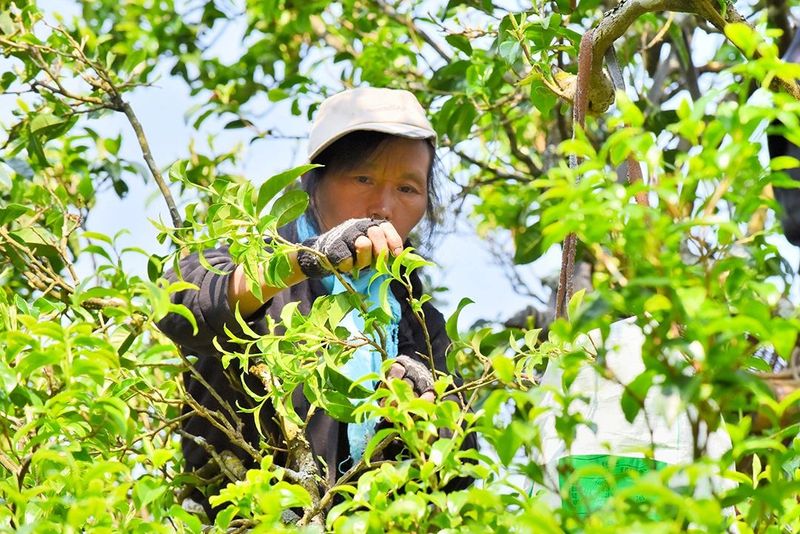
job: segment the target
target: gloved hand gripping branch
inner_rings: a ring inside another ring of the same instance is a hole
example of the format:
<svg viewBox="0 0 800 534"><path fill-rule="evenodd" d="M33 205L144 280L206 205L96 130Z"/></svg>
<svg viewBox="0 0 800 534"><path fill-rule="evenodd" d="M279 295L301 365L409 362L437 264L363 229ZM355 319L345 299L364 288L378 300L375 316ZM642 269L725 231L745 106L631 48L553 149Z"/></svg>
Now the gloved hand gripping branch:
<svg viewBox="0 0 800 534"><path fill-rule="evenodd" d="M355 242L359 236L367 236L368 229L374 226L378 226L384 221L365 218L360 219L349 219L319 236L306 240L302 244L306 247L316 251L327 259L330 264L335 267L345 260L351 258L355 264L356 258L356 249ZM331 273L324 265L319 255L307 250L300 250L297 255L297 260L301 270L309 278L322 278Z"/></svg>
<svg viewBox="0 0 800 534"><path fill-rule="evenodd" d="M417 396L422 396L422 395L433 391L434 378L431 371L428 366L406 355L398 355L393 362L387 374L389 378L394 378L401 379L409 384Z"/></svg>
<svg viewBox="0 0 800 534"><path fill-rule="evenodd" d="M428 366L412 357L405 355L399 355L393 360L390 368L387 373L387 378L401 379L410 385L415 395L423 399L435 402L434 383L434 378L433 374ZM442 426L437 429L439 438L452 438L454 434L453 428ZM456 402L460 406L464 405L457 394L447 394L440 400ZM384 454L384 458L391 458L399 454L397 447L388 449ZM391 428L391 422L384 420L378 425L378 429Z"/></svg>

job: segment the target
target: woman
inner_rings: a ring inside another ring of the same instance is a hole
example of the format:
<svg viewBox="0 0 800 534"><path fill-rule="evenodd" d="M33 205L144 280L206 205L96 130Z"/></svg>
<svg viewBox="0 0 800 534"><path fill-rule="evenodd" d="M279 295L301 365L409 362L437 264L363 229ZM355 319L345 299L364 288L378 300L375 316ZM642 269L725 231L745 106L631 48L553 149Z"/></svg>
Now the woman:
<svg viewBox="0 0 800 534"><path fill-rule="evenodd" d="M243 267L234 265L225 247L203 253L210 265L228 274L218 275L201 266L195 253L180 262L182 278L200 288L176 293L172 302L185 305L196 317L199 334L195 335L187 319L172 313L159 322L159 328L182 348L183 353L197 356L195 369L185 374L186 391L192 398L184 411L217 411L232 420L235 407L253 404L239 385L239 368L231 376L224 371L213 339L226 346L226 327L234 334L242 333L232 310L238 309L254 331L265 333L265 313L278 320L284 304L298 301L300 312L307 313L316 298L336 292L336 280L324 267L325 262L343 272L367 268L381 252L400 254L410 233L434 207L435 134L415 96L405 91L364 87L339 93L322 102L309 137L309 161L323 165L303 176L303 186L310 196L310 208L303 217L279 231L289 241L304 244L318 253L302 252L290 255L291 273L284 289L262 284L260 298L248 290ZM433 400L431 371L427 366L428 342L410 307L404 287L392 285L393 320L388 327L386 353L395 358L388 375L411 383L417 395ZM317 411L306 428L307 437L331 484L358 459L374 431L374 424L348 425ZM212 452L231 451L248 467L253 465L252 457L229 439L229 434L196 413L183 422L183 448L188 472L208 465ZM423 307L435 367L446 373L445 352L449 344L442 315L427 302ZM374 354L355 354L344 370L353 380L380 370ZM252 416L238 412L244 439L256 449L260 440ZM261 427L280 449L280 436L271 415L262 410ZM292 396L297 413L305 419L310 405L299 389ZM262 385L248 374L244 379L251 389L258 392ZM411 273L415 293L422 291L418 275ZM475 435L468 435L464 447L476 447ZM176 272L167 273L169 280L178 279ZM286 459L276 455L276 464Z"/></svg>

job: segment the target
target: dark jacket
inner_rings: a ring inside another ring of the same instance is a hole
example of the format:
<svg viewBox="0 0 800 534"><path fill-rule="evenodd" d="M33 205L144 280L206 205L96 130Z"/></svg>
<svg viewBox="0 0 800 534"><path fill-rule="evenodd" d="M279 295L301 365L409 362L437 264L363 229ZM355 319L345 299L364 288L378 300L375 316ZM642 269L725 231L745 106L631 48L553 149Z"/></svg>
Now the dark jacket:
<svg viewBox="0 0 800 534"><path fill-rule="evenodd" d="M800 188L788 188L774 187L774 196L783 209L781 220L785 235L788 241L796 246L800 246ZM768 146L771 157L788 156L800 159L800 148L783 136L775 133L768 135ZM786 62L800 63L800 30L795 35L791 44L783 58ZM793 168L786 171L793 180L800 181L800 168Z"/></svg>
<svg viewBox="0 0 800 534"><path fill-rule="evenodd" d="M215 338L228 350L235 350L224 329L245 338L228 304L228 280L235 267L226 247L204 251L204 257L210 265L229 274L221 275L209 271L200 264L197 253L180 260L179 269L183 280L198 286L199 290L186 290L173 294L172 301L187 307L197 320L198 334L194 335L190 323L182 316L172 313L157 323L160 330L178 345L184 354L198 357L194 367L203 380L188 370L183 376L187 392L203 407L224 414L231 420L230 410L236 411L244 438L255 448L259 449L259 435L252 415L241 411L237 407L253 407L254 402L243 390L240 384L241 370L234 358L226 372L222 365L219 352L212 344ZM350 467L347 424L335 420L322 411L317 411L310 420L306 433L313 451L327 468L328 481L331 485ZM299 302L299 311L308 313L314 300L327 293L318 280L307 280L280 292L248 319L249 326L258 333L266 333L265 314L269 314L278 322L283 307L290 302ZM422 329L411 311L405 288L397 283L392 290L401 306L401 319L398 330L398 354L405 354L422 360L417 354L427 354L427 345ZM211 424L203 417L194 414L183 422L183 430L188 434L201 437L219 453L228 449L240 458L245 467L254 467L254 460L244 450L233 445L224 432ZM446 372L445 354L450 341L445 330L445 319L429 302L423 306L436 369ZM182 444L187 471L197 470L209 461L209 453L194 440L184 437ZM260 422L269 442L283 448L274 418L274 410L268 402L260 412ZM293 394L294 406L299 416L304 419L310 406L299 387ZM263 386L253 375L245 374L246 385L255 393L264 394ZM283 237L292 242L298 242L294 224L281 230ZM419 277L413 272L410 277L416 297L423 292ZM477 442L473 433L465 439L464 448L477 448ZM285 455L275 453L275 464L285 465ZM165 276L170 281L178 280L178 274L171 270ZM231 409L221 406L219 400L227 401ZM206 388L204 381L213 389L216 395ZM460 377L454 376L456 384L462 383ZM184 413L192 410L187 405Z"/></svg>

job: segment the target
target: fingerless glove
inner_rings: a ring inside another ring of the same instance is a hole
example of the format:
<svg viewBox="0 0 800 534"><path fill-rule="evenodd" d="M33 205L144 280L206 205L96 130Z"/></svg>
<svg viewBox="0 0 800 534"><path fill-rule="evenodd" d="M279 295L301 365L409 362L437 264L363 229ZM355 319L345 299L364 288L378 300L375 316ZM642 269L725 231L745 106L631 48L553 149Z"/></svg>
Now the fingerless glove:
<svg viewBox="0 0 800 534"><path fill-rule="evenodd" d="M358 237L367 235L367 230L371 227L380 225L383 221L364 218L360 219L350 219L340 224L319 236L307 240L302 243L305 247L315 250L327 259L334 267L348 258L352 258L355 263L356 259L356 251L355 242ZM330 274L318 255L306 250L300 250L297 255L297 260L301 270L308 278L321 278Z"/></svg>

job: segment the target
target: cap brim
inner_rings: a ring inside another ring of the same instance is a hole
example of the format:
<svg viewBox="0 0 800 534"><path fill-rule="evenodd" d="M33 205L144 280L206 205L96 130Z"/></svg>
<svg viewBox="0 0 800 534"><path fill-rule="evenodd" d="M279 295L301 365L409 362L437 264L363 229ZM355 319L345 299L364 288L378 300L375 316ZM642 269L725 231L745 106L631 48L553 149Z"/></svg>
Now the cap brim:
<svg viewBox="0 0 800 534"><path fill-rule="evenodd" d="M395 123L364 123L347 128L343 130L310 153L307 158L307 162L313 162L318 155L335 142L350 133L357 131L372 131L414 139L432 139L436 143L437 138L436 133L428 129L412 125Z"/></svg>

